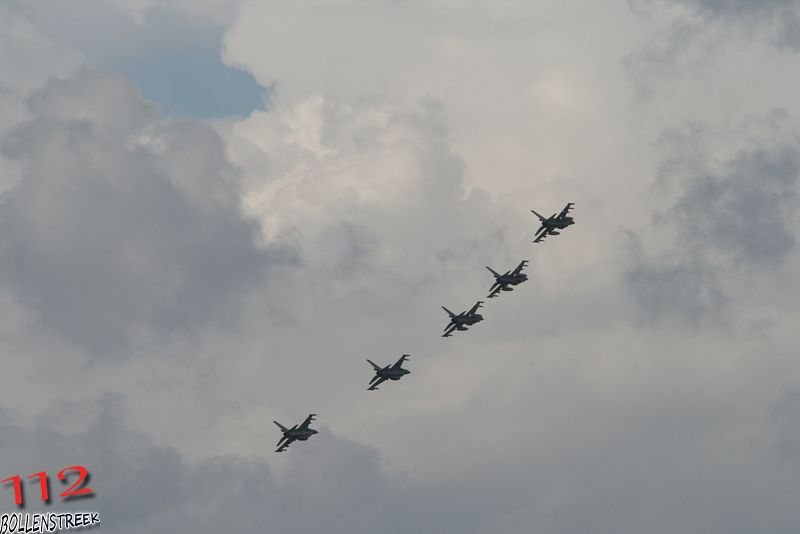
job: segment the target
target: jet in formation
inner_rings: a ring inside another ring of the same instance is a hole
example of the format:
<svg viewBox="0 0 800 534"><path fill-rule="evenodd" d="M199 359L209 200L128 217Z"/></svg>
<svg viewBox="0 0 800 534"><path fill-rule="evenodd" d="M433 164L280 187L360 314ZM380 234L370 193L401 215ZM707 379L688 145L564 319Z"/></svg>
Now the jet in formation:
<svg viewBox="0 0 800 534"><path fill-rule="evenodd" d="M497 297L500 291L513 291L513 287L528 280L527 274L521 272L529 261L523 260L514 270L505 272L503 275L499 273L487 266L486 268L492 273L495 278L495 282L490 289L490 293L487 298L492 298Z"/></svg>
<svg viewBox="0 0 800 534"><path fill-rule="evenodd" d="M559 230L563 230L574 223L574 219L568 215L575 203L568 203L564 209L559 214L554 214L547 219L535 211L531 210L540 220L541 226L537 231L534 243L538 243L545 239L548 235L560 235Z"/></svg>
<svg viewBox="0 0 800 534"><path fill-rule="evenodd" d="M317 430L309 428L310 423L314 420L317 414L311 414L299 425L295 425L291 428L287 428L276 421L272 421L281 429L283 435L277 444L277 448L274 452L283 452L288 448L290 444L297 440L301 441L305 441L314 434L317 434Z"/></svg>
<svg viewBox="0 0 800 534"><path fill-rule="evenodd" d="M467 311L455 314L442 305L442 307L448 314L450 317L450 323L445 327L443 337L450 337L453 331L457 330L462 331L468 330L468 327L483 320L483 316L477 313L476 313L483 303L482 301L478 301L472 308Z"/></svg>
<svg viewBox="0 0 800 534"><path fill-rule="evenodd" d="M384 367L380 367L369 359L366 360L371 364L375 371L375 377L371 380L367 389L371 391L377 390L379 385L388 380L396 381L401 379L405 375L410 373L409 369L405 369L401 366L410 356L404 353L394 364L390 364Z"/></svg>

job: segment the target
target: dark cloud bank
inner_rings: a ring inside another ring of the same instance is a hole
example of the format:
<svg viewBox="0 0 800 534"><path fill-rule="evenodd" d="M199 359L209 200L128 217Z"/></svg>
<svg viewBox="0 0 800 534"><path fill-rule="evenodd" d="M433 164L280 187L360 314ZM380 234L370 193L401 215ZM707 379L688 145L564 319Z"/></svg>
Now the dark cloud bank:
<svg viewBox="0 0 800 534"><path fill-rule="evenodd" d="M234 309L237 298L263 276L267 264L289 258L284 251L262 250L255 244L260 233L256 223L241 215L236 170L227 162L222 141L208 125L193 121L163 121L153 106L143 100L136 89L119 76L84 70L65 80L52 82L29 98L29 119L1 142L5 156L22 164L23 180L0 199L0 280L7 290L39 316L42 326L81 346L104 350L116 348L135 338L145 339L201 326L220 319Z"/></svg>
<svg viewBox="0 0 800 534"><path fill-rule="evenodd" d="M699 125L669 132L662 137L662 146L668 147L669 153L662 166L659 187L663 189L675 188L678 192L671 205L655 216L652 232L644 237L631 231L627 236L631 263L624 275L625 283L636 299L644 318L653 319L676 313L693 323L721 312L728 301L722 281L732 272L747 270L757 276L771 276L784 264L795 245L797 230L795 223L800 203L800 138L795 121L785 112L775 111L744 125L736 136L738 147L731 152L711 149L715 136ZM657 243L666 238L667 245L661 249L643 244L654 239Z"/></svg>
<svg viewBox="0 0 800 534"><path fill-rule="evenodd" d="M736 25L743 30L758 35L765 35L769 41L778 47L788 49L794 52L800 51L800 3L796 0L670 0L666 2L662 0L655 0L655 3L673 4L685 7L707 24L711 24L719 22Z"/></svg>
<svg viewBox="0 0 800 534"><path fill-rule="evenodd" d="M646 96L657 90L660 82L674 78L689 65L694 65L693 75L700 75L704 69L714 69L715 51L736 42L761 42L789 54L800 52L800 0L629 0L629 5L637 13L662 23L661 30L652 35L644 45L628 54L624 62L640 92L640 96Z"/></svg>

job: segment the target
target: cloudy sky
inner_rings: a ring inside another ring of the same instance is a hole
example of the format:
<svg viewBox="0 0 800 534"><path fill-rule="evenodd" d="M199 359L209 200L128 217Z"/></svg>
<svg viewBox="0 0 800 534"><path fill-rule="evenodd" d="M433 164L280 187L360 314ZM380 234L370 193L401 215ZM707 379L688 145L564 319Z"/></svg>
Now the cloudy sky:
<svg viewBox="0 0 800 534"><path fill-rule="evenodd" d="M63 507L101 512L103 533L252 533L665 534L796 533L800 523L800 252L800 0L503 0L321 0L294 2L211 0L3 0L0 7L0 344L3 366L0 394L0 475L6 477L82 464L89 468L97 498ZM486 304L483 324L445 340L439 336L447 321L440 304L460 311L486 295L492 280L483 266L506 270L529 258L530 282ZM577 225L537 246L531 243L537 220L529 211L556 212L572 200ZM280 435L272 419L292 425L314 411L321 434L279 456L272 452ZM372 394L364 391L372 372L365 359L388 363L409 352L411 375ZM3 488L4 511L14 511L10 489Z"/></svg>

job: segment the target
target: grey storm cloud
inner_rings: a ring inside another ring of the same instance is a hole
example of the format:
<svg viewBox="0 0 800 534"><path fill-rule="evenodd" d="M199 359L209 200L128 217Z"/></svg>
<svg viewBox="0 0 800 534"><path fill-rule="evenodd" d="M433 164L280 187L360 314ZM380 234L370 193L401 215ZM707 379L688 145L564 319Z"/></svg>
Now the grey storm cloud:
<svg viewBox="0 0 800 534"><path fill-rule="evenodd" d="M800 176L800 140L792 144L758 144L745 147L735 153L716 170L707 169L689 173L679 178L686 188L675 204L660 217L662 223L674 225L678 231L680 242L691 249L715 249L720 253L728 255L737 263L756 265L781 263L794 245L795 239L791 217L798 208L798 180Z"/></svg>
<svg viewBox="0 0 800 534"><path fill-rule="evenodd" d="M796 7L800 4L797 0L670 0L674 3L689 6L715 14L731 16L742 16L760 13L770 13L781 10Z"/></svg>
<svg viewBox="0 0 800 534"><path fill-rule="evenodd" d="M731 38L763 41L780 50L792 53L800 52L800 0L629 0L629 4L634 11L648 18L663 21L662 29L651 37L644 45L628 54L623 61L638 85L641 93L647 95L654 89L653 81L674 77L686 66L686 60L702 67L711 65L709 59L722 44L731 42Z"/></svg>
<svg viewBox="0 0 800 534"><path fill-rule="evenodd" d="M624 273L625 282L647 317L653 318L676 311L694 321L710 313L722 311L727 300L720 280L728 272L743 268L759 270L781 268L794 247L796 236L795 216L800 208L798 187L800 183L800 137L793 133L795 124L785 112L775 111L755 121L757 127L744 126L739 135L744 139L732 153L721 155L708 146L710 134L703 128L696 126L666 133L662 139L671 152L662 165L657 185L666 189L673 185L679 191L670 206L655 215L651 236L667 234L669 243L664 251L653 253L642 244L645 239L633 232L628 233L629 268Z"/></svg>
<svg viewBox="0 0 800 534"><path fill-rule="evenodd" d="M65 433L41 423L30 426L3 424L0 443L3 473L25 475L43 470L53 473L70 465L84 465L92 476L89 483L96 497L80 501L80 510L98 511L101 516L100 530L110 532L193 532L198 533L226 531L255 532L268 527L267 519L275 519L270 512L278 505L275 482L267 465L262 462L250 462L235 458L215 458L197 466L189 466L175 449L155 445L150 438L126 428L119 398L107 396L96 403L96 416L87 421L85 430ZM26 511L34 511L41 507L34 492L27 492ZM51 474L52 494L56 495L58 480ZM53 497L54 507L60 507L60 499Z"/></svg>
<svg viewBox="0 0 800 534"><path fill-rule="evenodd" d="M796 470L800 465L800 389L794 388L789 388L780 392L777 398L770 408L770 412L776 422L777 431L776 436L777 455L779 460L793 466Z"/></svg>
<svg viewBox="0 0 800 534"><path fill-rule="evenodd" d="M780 48L786 48L796 52L800 49L800 1L796 0L669 0L670 3L688 8L702 19L704 23L711 23L722 22L728 24L733 24L752 31L766 35L771 42Z"/></svg>
<svg viewBox="0 0 800 534"><path fill-rule="evenodd" d="M3 154L21 165L23 179L0 200L0 218L4 230L0 239L0 283L24 305L34 310L43 325L79 345L104 349L113 348L138 335L152 336L178 331L222 318L239 295L262 277L268 262L286 259L285 252L262 250L256 245L260 227L241 214L236 169L227 162L222 141L209 125L195 121L161 121L154 106L144 101L136 89L119 76L82 69L70 79L52 82L29 98L29 119L2 140Z"/></svg>
<svg viewBox="0 0 800 534"><path fill-rule="evenodd" d="M102 532L133 534L161 532L208 534L223 532L305 534L312 531L333 534L432 532L479 532L480 510L462 510L460 499L446 496L444 488L426 488L384 474L377 450L339 436L323 425L312 441L296 445L279 459L285 461L283 475L277 478L266 461L231 455L210 458L196 464L188 463L177 449L156 444L150 437L128 428L120 397L107 395L94 402L93 416L83 418L81 430L61 431L43 419L29 426L4 421L0 426L0 473L23 476L44 470L50 473L53 501L46 511L75 510L100 512ZM83 465L90 473L89 485L95 496L64 505L57 496L62 490L55 473L69 465ZM36 491L26 491L26 512L37 512L43 508ZM60 416L86 407L58 407ZM480 507L484 510L497 508L497 503ZM11 491L3 494L11 502Z"/></svg>
<svg viewBox="0 0 800 534"><path fill-rule="evenodd" d="M647 256L643 250L642 240L635 232L627 231L627 245L630 264L623 274L624 284L633 295L641 313L640 319L645 322L656 321L667 315L676 314L692 323L699 323L709 316L716 317L725 305L726 299L716 279L712 268L705 263L701 258L685 256L679 254L656 256Z"/></svg>

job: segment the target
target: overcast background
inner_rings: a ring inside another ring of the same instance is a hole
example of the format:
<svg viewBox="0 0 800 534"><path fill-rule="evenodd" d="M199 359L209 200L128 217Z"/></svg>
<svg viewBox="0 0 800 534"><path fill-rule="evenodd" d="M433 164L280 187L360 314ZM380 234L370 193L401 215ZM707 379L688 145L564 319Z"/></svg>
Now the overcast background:
<svg viewBox="0 0 800 534"><path fill-rule="evenodd" d="M103 533L396 533L795 534L800 526L800 253L800 0L456 1L323 0L303 2L204 0L0 0L0 474L4 477L85 464L97 497L62 507L101 512ZM529 282L485 304L485 322L445 340L439 337L447 321L439 305L460 311L486 295L492 281L484 266L508 269L529 258ZM577 225L537 246L531 243L537 224L530 208L549 214L574 201ZM272 419L292 425L314 411L321 434L279 456L272 452L280 434ZM365 359L388 363L409 352L411 375L376 392L364 391L372 373ZM14 511L11 489L2 488L3 511ZM26 511L37 510L31 486Z"/></svg>

